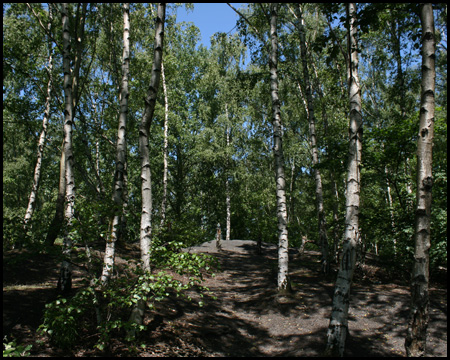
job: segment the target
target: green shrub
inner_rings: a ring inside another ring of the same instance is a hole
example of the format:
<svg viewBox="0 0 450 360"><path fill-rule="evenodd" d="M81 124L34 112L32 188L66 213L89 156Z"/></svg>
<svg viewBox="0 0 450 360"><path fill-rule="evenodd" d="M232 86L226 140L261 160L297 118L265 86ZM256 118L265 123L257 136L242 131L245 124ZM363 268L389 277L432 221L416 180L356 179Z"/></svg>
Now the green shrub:
<svg viewBox="0 0 450 360"><path fill-rule="evenodd" d="M159 259L152 264L162 270L154 274L144 272L140 266L126 266L119 276L111 279L107 287L101 287L98 281L80 290L71 298L59 298L55 301L46 305L43 324L38 328L42 332L48 334L52 343L61 348L67 348L72 346L80 339L80 335L98 334L96 348L103 350L112 336L128 334L130 329L137 325L128 322L131 310L140 299L148 304L148 308L153 308L154 304L172 295L183 296L185 291L190 288L195 287L202 292L210 290L201 286L204 274L212 272L217 263L215 259L204 254L190 254L177 251L179 244L172 244L172 252L163 247L155 247L151 259ZM183 282L176 279L163 269L171 269L179 274L188 275L188 280ZM140 326L135 333L146 330L146 326ZM126 340L132 340L124 336L120 336ZM203 302L198 303L202 307Z"/></svg>
<svg viewBox="0 0 450 360"><path fill-rule="evenodd" d="M60 297L55 301L45 305L46 309L44 313L44 322L39 326L38 331L48 335L52 343L61 348L69 348L77 341L80 328L80 322L81 314L85 312L88 305L90 304L85 304L81 301L77 301L82 297L78 295L70 299Z"/></svg>

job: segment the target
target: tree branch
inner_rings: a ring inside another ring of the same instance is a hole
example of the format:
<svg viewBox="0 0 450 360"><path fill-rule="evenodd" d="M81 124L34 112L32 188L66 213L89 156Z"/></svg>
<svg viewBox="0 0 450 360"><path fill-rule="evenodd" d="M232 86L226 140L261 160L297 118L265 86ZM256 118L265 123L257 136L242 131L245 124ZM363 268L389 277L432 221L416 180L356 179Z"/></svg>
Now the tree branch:
<svg viewBox="0 0 450 360"><path fill-rule="evenodd" d="M58 48L61 54L63 53L63 49L62 48L59 44L54 38L51 34L49 30L44 26L41 20L38 15L34 10L30 4L31 3L26 3L27 7L31 10L32 13L38 21L45 34L53 41ZM50 12L50 9L49 10Z"/></svg>
<svg viewBox="0 0 450 360"><path fill-rule="evenodd" d="M264 39L256 27L250 23L250 22L245 15L240 12L240 11L235 8L229 3L226 4L233 9L241 18L245 20L248 24L255 32L263 44L264 43L265 43Z"/></svg>

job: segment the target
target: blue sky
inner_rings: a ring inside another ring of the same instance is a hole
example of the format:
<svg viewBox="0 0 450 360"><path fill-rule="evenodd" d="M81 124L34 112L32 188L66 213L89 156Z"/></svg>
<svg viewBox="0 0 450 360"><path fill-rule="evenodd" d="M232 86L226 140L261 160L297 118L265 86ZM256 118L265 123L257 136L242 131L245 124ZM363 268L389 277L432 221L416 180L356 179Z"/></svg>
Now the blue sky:
<svg viewBox="0 0 450 360"><path fill-rule="evenodd" d="M238 16L226 3L194 3L194 10L186 12L184 5L178 8L177 13L177 22L187 21L193 22L200 30L203 44L208 47L210 46L210 37L217 32L233 33L237 30L232 28L235 27ZM230 3L237 9L241 8L242 3Z"/></svg>

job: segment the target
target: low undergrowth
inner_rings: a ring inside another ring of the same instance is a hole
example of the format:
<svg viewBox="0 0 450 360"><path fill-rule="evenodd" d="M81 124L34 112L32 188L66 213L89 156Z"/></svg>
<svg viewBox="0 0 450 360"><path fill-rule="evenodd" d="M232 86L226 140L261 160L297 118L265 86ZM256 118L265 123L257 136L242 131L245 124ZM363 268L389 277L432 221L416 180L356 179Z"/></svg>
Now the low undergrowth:
<svg viewBox="0 0 450 360"><path fill-rule="evenodd" d="M156 302L161 301L169 296L184 297L192 301L190 297L185 295L186 291L193 288L197 290L202 298L209 289L201 285L205 275L214 275L213 271L218 268L218 261L208 254L193 254L181 252L182 242L172 242L162 245L156 240L152 251L153 269L152 273L144 272L142 268L129 263L105 286L101 286L98 279L92 279L81 288L72 297L61 297L46 305L43 322L39 328L39 332L48 336L53 346L63 349L68 349L85 339L95 338L94 347L102 351L107 350L107 345L112 337L118 336L130 342L137 341L139 332L146 330L146 325L137 325L129 321L131 310L139 301L145 301L147 311L153 309ZM130 332L136 334L136 337L129 337ZM198 305L202 306L203 302L199 301Z"/></svg>

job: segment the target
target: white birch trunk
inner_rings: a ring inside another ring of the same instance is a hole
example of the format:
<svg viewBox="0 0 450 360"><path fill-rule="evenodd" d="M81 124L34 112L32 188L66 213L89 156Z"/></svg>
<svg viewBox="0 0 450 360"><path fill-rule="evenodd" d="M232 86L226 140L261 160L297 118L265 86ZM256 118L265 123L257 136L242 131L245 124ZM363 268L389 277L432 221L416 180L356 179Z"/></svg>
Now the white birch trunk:
<svg viewBox="0 0 450 360"><path fill-rule="evenodd" d="M316 188L316 205L318 217L318 223L319 241L322 251L322 271L327 274L329 270L328 253L328 242L326 226L326 222L324 210L322 180L320 172L318 168L319 161L315 125L315 121L311 82L309 76L307 61L306 39L304 28L304 20L300 6L296 3L296 9L299 20L298 26L300 35L300 45L303 71L303 75L306 85L306 102L305 107L307 111L309 123L310 143L311 147L312 161L314 169Z"/></svg>
<svg viewBox="0 0 450 360"><path fill-rule="evenodd" d="M102 285L105 285L110 277L114 266L115 244L118 238L120 230L120 224L122 216L122 211L124 182L126 167L126 153L127 149L126 138L126 127L128 108L128 83L130 55L130 30L129 7L129 3L123 3L123 19L124 23L123 38L122 75L122 80L120 98L120 109L116 159L116 170L114 178L115 183L114 186L113 200L116 208L113 217L111 227L111 233L106 241L106 245L103 270L101 278Z"/></svg>
<svg viewBox="0 0 450 360"><path fill-rule="evenodd" d="M230 150L230 131L229 120L228 107L226 103L225 105L226 119L227 123L226 128L226 137L227 155L226 184L225 182L226 188L226 239L224 240L228 241L230 240L231 224L231 208L230 187L229 182Z"/></svg>
<svg viewBox="0 0 450 360"><path fill-rule="evenodd" d="M435 92L435 48L436 50L433 12L432 3L420 5L420 14L422 29L422 73L420 119L420 126L417 151L417 180L414 241L415 245L414 261L411 285L411 306L405 345L407 356L419 357L425 355L427 330L429 318L429 254L431 235L430 230L432 187L433 183L432 170L432 150L434 134Z"/></svg>
<svg viewBox="0 0 450 360"><path fill-rule="evenodd" d="M226 230L226 241L230 240L231 224L231 203L230 192L229 179L227 175L226 182Z"/></svg>
<svg viewBox="0 0 450 360"><path fill-rule="evenodd" d="M52 60L52 48L51 41L49 38L48 43L48 47L49 53L48 64L47 71L48 69L49 78L47 87L46 106L46 110L44 113L42 128L38 144L37 159L34 172L33 183L26 212L24 218L24 229L26 233L30 219L31 219L34 211L34 206L39 186L41 170L41 166L42 162L44 149L46 138L48 123L50 115L50 106L52 86L52 69L53 65ZM49 10L50 19L48 25L48 29L50 32L51 28L52 13L50 9Z"/></svg>
<svg viewBox="0 0 450 360"><path fill-rule="evenodd" d="M150 129L156 102L157 92L159 87L161 68L164 30L165 12L165 4L161 2L158 6L158 11L156 19L154 54L154 59L150 83L147 95L145 99L145 107L139 130L139 149L141 162L142 200L142 208L140 230L140 236L141 258L144 270L150 272L150 260L151 238L152 225L151 221L152 211L152 198L151 175L149 152L149 139Z"/></svg>
<svg viewBox="0 0 450 360"><path fill-rule="evenodd" d="M65 108L64 115L64 142L65 164L66 200L65 219L67 223L67 229L64 237L63 250L63 255L64 259L61 266L60 276L58 286L62 292L67 293L71 288L71 281L72 271L70 258L72 249L72 241L70 232L74 215L75 187L73 168L72 135L72 129L73 119L72 114L73 108L71 71L70 68L70 39L69 20L67 12L67 3L62 3L61 8L63 31L63 61L64 83Z"/></svg>
<svg viewBox="0 0 450 360"><path fill-rule="evenodd" d="M355 25L356 19L356 7L354 3L349 3L347 12L349 21L349 74L349 93L350 111L349 140L349 151L346 200L346 211L345 228L343 244L343 252L334 292L331 317L327 334L328 340L326 350L326 355L337 356L343 356L348 328L348 313L350 298L350 291L356 260L357 245L360 241L359 226L360 184L360 170L362 146L362 130L361 97L358 74L357 29Z"/></svg>
<svg viewBox="0 0 450 360"><path fill-rule="evenodd" d="M277 208L278 230L278 274L277 283L279 291L285 291L289 289L288 267L288 241L287 218L284 165L282 142L282 126L281 119L280 102L278 94L278 80L277 65L278 47L277 26L278 4L271 4L270 32L271 44L271 51L269 63L270 71L270 83L272 104L273 144L275 170L276 174L276 190Z"/></svg>
<svg viewBox="0 0 450 360"><path fill-rule="evenodd" d="M162 60L161 64L161 68L162 82L164 98L165 109L164 126L164 133L163 156L163 191L161 205L161 220L160 225L162 229L165 221L166 214L167 194L168 172L168 129L169 113L168 96L165 78L164 64Z"/></svg>
<svg viewBox="0 0 450 360"><path fill-rule="evenodd" d="M159 2L156 19L154 54L154 58L150 83L147 95L145 99L145 107L139 130L139 149L141 161L142 201L142 208L140 230L140 237L141 259L144 271L151 272L150 261L151 239L152 222L151 224L152 202L152 197L151 178L149 154L149 140L150 128L155 107L157 94L159 86L160 79L163 48L164 24L165 20L165 4ZM145 302L140 299L133 309L129 321L137 325L142 325L145 307ZM136 331L131 329L128 333L128 337L135 337Z"/></svg>
<svg viewBox="0 0 450 360"><path fill-rule="evenodd" d="M390 185L389 178L389 171L386 165L385 168L386 180L387 200L390 214L391 222L391 226L394 233L393 244L394 253L394 257L397 257L397 245L395 229L396 229L394 216L393 205L393 200L392 198Z"/></svg>

